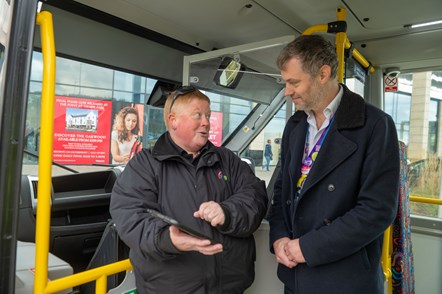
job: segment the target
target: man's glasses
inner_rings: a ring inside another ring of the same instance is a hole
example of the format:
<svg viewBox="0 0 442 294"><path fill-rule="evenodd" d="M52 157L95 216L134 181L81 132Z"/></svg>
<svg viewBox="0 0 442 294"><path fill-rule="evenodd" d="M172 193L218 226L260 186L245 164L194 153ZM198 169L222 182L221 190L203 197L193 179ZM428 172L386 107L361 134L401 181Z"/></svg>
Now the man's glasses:
<svg viewBox="0 0 442 294"><path fill-rule="evenodd" d="M195 87L190 85L191 86L182 86L178 88L175 92L174 96L173 96L169 111L169 113L170 113L173 106L177 98L183 95L184 95L188 94L197 90Z"/></svg>

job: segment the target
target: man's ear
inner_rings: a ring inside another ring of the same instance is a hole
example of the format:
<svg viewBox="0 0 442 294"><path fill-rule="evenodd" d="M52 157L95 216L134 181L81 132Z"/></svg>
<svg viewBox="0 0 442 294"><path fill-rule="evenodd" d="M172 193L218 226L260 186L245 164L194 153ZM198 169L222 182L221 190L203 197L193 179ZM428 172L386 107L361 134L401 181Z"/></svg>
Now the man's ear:
<svg viewBox="0 0 442 294"><path fill-rule="evenodd" d="M168 124L171 129L176 130L177 126L177 119L175 113L169 113L168 118Z"/></svg>
<svg viewBox="0 0 442 294"><path fill-rule="evenodd" d="M325 83L330 79L331 73L331 67L328 65L324 65L320 68L319 73L319 78L321 83Z"/></svg>

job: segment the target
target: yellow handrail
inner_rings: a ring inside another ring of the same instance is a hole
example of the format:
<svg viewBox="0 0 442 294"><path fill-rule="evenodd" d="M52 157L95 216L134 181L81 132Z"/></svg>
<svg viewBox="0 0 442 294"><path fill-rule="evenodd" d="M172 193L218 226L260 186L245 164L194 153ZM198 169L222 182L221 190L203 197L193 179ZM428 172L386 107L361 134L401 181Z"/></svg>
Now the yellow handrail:
<svg viewBox="0 0 442 294"><path fill-rule="evenodd" d="M310 27L303 31L305 32L301 33L304 35L311 35L318 32L327 32L328 30L328 25L326 24L319 24Z"/></svg>
<svg viewBox="0 0 442 294"><path fill-rule="evenodd" d="M384 280L388 282L388 293L392 293L392 278L391 280L392 275L391 266L392 244L392 225L390 225L384 233L384 240L383 244L381 261L384 275ZM409 200L412 202L417 202L431 204L435 204L442 205L442 199L437 199L424 197L414 196L409 196Z"/></svg>
<svg viewBox="0 0 442 294"><path fill-rule="evenodd" d="M338 60L338 68L337 72L338 80L340 83L344 83L345 67L345 41L347 40L347 36L345 30L343 33L342 31L336 33L335 41L336 49ZM340 21L345 21L346 17L346 10L338 7L337 12L337 20Z"/></svg>
<svg viewBox="0 0 442 294"><path fill-rule="evenodd" d="M43 68L42 87L40 133L40 142L44 142L44 144L40 144L38 170L39 177L37 192L38 197L36 225L36 245L35 270L34 293L43 293L48 280L48 258L49 244L50 212L51 179L52 157L52 145L54 101L55 89L55 50L52 17L51 13L45 11L38 13L36 21L40 28L41 41L44 67Z"/></svg>
<svg viewBox="0 0 442 294"><path fill-rule="evenodd" d="M336 32L335 42L338 60L338 68L337 77L339 82L343 83L344 79L345 65L345 49L349 49L352 47L351 43L348 38L346 32ZM335 26L329 24L319 24L310 27L303 31L302 35L309 35L320 32L326 33L330 33L330 28ZM357 49L353 48L351 52L354 59L358 61L360 65L367 69L372 73L375 71L374 67L363 56ZM337 18L338 22L345 22L346 16L346 10L343 8L337 8Z"/></svg>
<svg viewBox="0 0 442 294"><path fill-rule="evenodd" d="M107 276L115 274L132 268L129 259L66 277L51 281L48 281L48 262L50 217L51 213L50 206L52 163L52 144L55 85L55 71L56 67L52 15L51 13L44 11L37 14L36 24L40 26L40 30L44 68L43 69L42 86L40 134L40 141L45 143L40 144L38 172L39 176L37 193L38 197L36 224L36 247L35 268L34 293L38 294L43 293L52 293L73 287L96 280L96 293L106 293L107 289Z"/></svg>
<svg viewBox="0 0 442 294"><path fill-rule="evenodd" d="M442 205L442 199L437 199L424 197L414 196L410 196L410 201L415 202L425 203L430 204L435 204Z"/></svg>
<svg viewBox="0 0 442 294"><path fill-rule="evenodd" d="M385 230L384 235L384 239L383 243L382 252L381 262L383 270L384 277L384 281L388 281L388 293L392 293L392 281L391 279L392 275L391 264L392 244L391 246L392 240L392 225L391 225Z"/></svg>
<svg viewBox="0 0 442 294"><path fill-rule="evenodd" d="M52 293L78 286L92 281L97 280L96 287L96 294L102 294L106 293L107 289L107 277L114 274L132 269L132 266L128 258L125 260L106 265L79 273L69 276L57 279L49 282L46 289L45 293Z"/></svg>

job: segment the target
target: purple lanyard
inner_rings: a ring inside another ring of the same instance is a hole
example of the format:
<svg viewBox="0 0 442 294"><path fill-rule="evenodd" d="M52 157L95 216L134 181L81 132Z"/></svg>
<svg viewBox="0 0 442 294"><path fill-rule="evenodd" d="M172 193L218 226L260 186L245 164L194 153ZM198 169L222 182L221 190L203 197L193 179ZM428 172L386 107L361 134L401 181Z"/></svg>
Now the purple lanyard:
<svg viewBox="0 0 442 294"><path fill-rule="evenodd" d="M302 163L301 170L301 175L297 183L297 192L299 193L315 160L319 151L324 140L327 135L331 125L334 119L334 115L329 124L325 130L323 132L317 142L314 146L310 152L310 154L308 154L308 150L309 142L308 144L309 134L309 125L307 125L306 141L305 152L304 154L306 155Z"/></svg>

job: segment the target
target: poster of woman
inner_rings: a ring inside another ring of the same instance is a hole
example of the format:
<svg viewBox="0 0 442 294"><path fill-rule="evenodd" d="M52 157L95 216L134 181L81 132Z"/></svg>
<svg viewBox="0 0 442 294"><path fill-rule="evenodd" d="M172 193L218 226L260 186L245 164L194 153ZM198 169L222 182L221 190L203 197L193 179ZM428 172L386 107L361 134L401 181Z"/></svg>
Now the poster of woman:
<svg viewBox="0 0 442 294"><path fill-rule="evenodd" d="M126 164L135 154L141 150L142 146L143 123L144 105L140 104L134 104L126 103L124 104L118 103L120 107L118 112L114 116L113 125L111 135L111 146L112 164Z"/></svg>

